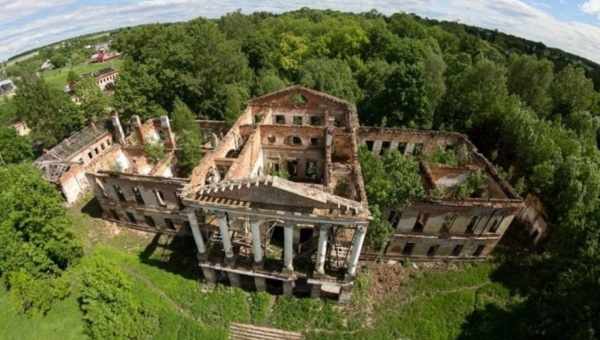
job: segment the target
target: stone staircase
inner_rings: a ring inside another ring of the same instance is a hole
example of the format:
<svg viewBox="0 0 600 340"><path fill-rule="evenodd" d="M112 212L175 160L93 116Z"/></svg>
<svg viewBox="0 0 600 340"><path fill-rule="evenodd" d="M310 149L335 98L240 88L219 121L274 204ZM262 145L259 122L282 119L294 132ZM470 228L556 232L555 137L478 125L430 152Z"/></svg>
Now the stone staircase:
<svg viewBox="0 0 600 340"><path fill-rule="evenodd" d="M229 338L232 340L300 340L304 338L301 333L286 331L274 328L262 327L247 324L235 323L231 323L229 328L230 334Z"/></svg>

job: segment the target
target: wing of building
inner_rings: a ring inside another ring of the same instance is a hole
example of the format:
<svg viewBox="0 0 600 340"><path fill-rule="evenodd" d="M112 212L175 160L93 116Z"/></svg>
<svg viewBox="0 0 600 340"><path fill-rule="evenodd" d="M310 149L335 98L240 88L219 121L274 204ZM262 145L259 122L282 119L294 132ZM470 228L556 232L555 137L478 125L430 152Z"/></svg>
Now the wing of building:
<svg viewBox="0 0 600 340"><path fill-rule="evenodd" d="M205 278L211 282L226 281L233 285L253 285L260 291L269 287L287 294L303 291L312 295L336 294L342 302L347 300L357 273L360 257L369 258L373 253L362 248L371 218L358 157L358 148L362 144L376 154L393 149L420 159L423 182L429 194L427 198L408 207L384 212L396 229L384 255L390 258L439 259L482 259L491 251L523 203L506 182L500 179L493 167L463 135L453 133L360 127L355 106L339 98L299 86L293 86L251 100L236 122L231 126L215 121L197 121L197 127L207 139L203 157L187 178L181 178L177 163L177 139L166 116L143 123L135 116L128 125L132 131L127 137L117 115L108 124L108 131L93 127L47 153L37 163L49 179L59 185L70 203L86 189L92 186L106 218L135 228L166 233L191 233L195 241L199 264ZM473 171L484 172L486 181L485 190L472 197L457 199L435 195L438 189L459 184ZM462 148L469 154L468 162L455 167L428 163L423 156L439 148ZM144 149L146 143L162 143L167 154L159 161L150 160ZM79 187L68 185L71 177L78 179Z"/></svg>

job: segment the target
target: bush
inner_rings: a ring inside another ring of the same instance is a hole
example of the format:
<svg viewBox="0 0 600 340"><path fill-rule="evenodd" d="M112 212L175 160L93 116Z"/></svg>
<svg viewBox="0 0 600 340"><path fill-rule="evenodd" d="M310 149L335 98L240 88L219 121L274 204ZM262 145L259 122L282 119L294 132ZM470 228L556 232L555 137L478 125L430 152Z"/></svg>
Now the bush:
<svg viewBox="0 0 600 340"><path fill-rule="evenodd" d="M165 153L164 145L162 143L158 142L148 142L144 144L144 152L150 161L155 164L159 162L163 159L164 159L166 154Z"/></svg>
<svg viewBox="0 0 600 340"><path fill-rule="evenodd" d="M257 292L259 293L252 294L249 299L251 319L253 324L264 324L266 321L269 315L272 302L272 297L270 294L263 292Z"/></svg>
<svg viewBox="0 0 600 340"><path fill-rule="evenodd" d="M70 293L70 287L69 282L62 277L60 278L36 279L30 274L24 271L11 272L7 276L7 285L10 289L10 297L17 310L29 316L37 314L46 314L51 308L54 302L66 298Z"/></svg>
<svg viewBox="0 0 600 340"><path fill-rule="evenodd" d="M84 319L87 324L86 332L93 339L151 339L158 330L158 318L155 312L142 302L132 293L133 285L123 272L118 269L115 264L100 256L91 256L84 264L82 275L82 285L80 303L80 307L84 314Z"/></svg>

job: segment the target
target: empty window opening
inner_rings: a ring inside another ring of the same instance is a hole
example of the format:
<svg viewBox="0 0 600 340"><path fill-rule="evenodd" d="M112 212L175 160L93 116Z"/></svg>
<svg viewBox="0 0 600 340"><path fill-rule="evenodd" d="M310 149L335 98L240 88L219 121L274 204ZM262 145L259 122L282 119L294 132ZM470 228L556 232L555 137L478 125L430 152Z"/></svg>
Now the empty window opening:
<svg viewBox="0 0 600 340"><path fill-rule="evenodd" d="M110 209L110 213L112 218L116 220L120 220L120 217L116 210L112 209Z"/></svg>
<svg viewBox="0 0 600 340"><path fill-rule="evenodd" d="M390 141L384 141L383 143L382 141L382 146L380 151L380 155L382 155L387 151L390 149L391 143Z"/></svg>
<svg viewBox="0 0 600 340"><path fill-rule="evenodd" d="M107 141L107 145L111 145L111 139L108 139Z"/></svg>
<svg viewBox="0 0 600 340"><path fill-rule="evenodd" d="M148 226L153 227L155 227L155 223L154 219L150 216L144 216L145 222Z"/></svg>
<svg viewBox="0 0 600 340"><path fill-rule="evenodd" d="M319 126L322 125L322 121L320 116L311 116L310 119L310 124L315 126Z"/></svg>
<svg viewBox="0 0 600 340"><path fill-rule="evenodd" d="M99 153L99 149L96 147L94 150L96 155L100 154Z"/></svg>
<svg viewBox="0 0 600 340"><path fill-rule="evenodd" d="M92 159L93 157L93 156L92 152L89 152L88 155L89 159Z"/></svg>
<svg viewBox="0 0 600 340"><path fill-rule="evenodd" d="M367 149L370 151L374 150L373 149L374 141L366 141Z"/></svg>
<svg viewBox="0 0 600 340"><path fill-rule="evenodd" d="M456 215L452 214L451 215L447 215L444 217L444 221L442 225L441 232L449 232L451 229L457 217Z"/></svg>
<svg viewBox="0 0 600 340"><path fill-rule="evenodd" d="M122 190L119 185L113 185L113 188L118 198L121 202L125 202L126 200L126 199Z"/></svg>
<svg viewBox="0 0 600 340"><path fill-rule="evenodd" d="M271 174L276 173L280 171L280 167L279 160L277 159L269 159L268 162L268 168L269 174Z"/></svg>
<svg viewBox="0 0 600 340"><path fill-rule="evenodd" d="M400 144L399 142L397 149L400 152L398 153L404 154L406 150L407 144L403 142L401 142Z"/></svg>
<svg viewBox="0 0 600 340"><path fill-rule="evenodd" d="M283 115L275 115L275 123L278 124L285 124L286 122L285 116Z"/></svg>
<svg viewBox="0 0 600 340"><path fill-rule="evenodd" d="M453 256L460 256L461 253L463 248L463 245L457 245L453 248L452 255Z"/></svg>
<svg viewBox="0 0 600 340"><path fill-rule="evenodd" d="M312 137L314 138L310 138L310 144L313 146L317 146L321 143L319 143L319 138Z"/></svg>
<svg viewBox="0 0 600 340"><path fill-rule="evenodd" d="M407 242L402 251L402 254L405 255L412 255L415 245L415 243Z"/></svg>
<svg viewBox="0 0 600 340"><path fill-rule="evenodd" d="M485 250L485 245L479 245L476 249L473 254L473 256L477 257L481 256L481 253L482 255L484 248Z"/></svg>
<svg viewBox="0 0 600 340"><path fill-rule="evenodd" d="M287 163L287 170L290 177L291 178L292 178L296 177L298 173L297 174L298 161L296 160L288 160Z"/></svg>
<svg viewBox="0 0 600 340"><path fill-rule="evenodd" d="M141 205L145 205L144 199L143 199L141 191L139 187L133 187L132 191L133 191L135 198L137 203Z"/></svg>
<svg viewBox="0 0 600 340"><path fill-rule="evenodd" d="M401 217L401 213L398 212L394 210L392 211L391 211L389 216L388 219L388 220L392 226L393 227L395 228L399 221Z"/></svg>
<svg viewBox="0 0 600 340"><path fill-rule="evenodd" d="M436 255L437 251L438 251L440 246L438 245L433 245L435 246L430 246L427 253L427 256L432 257Z"/></svg>
<svg viewBox="0 0 600 340"><path fill-rule="evenodd" d="M290 144L295 145L302 145L302 141L300 137L296 136L292 136L290 139Z"/></svg>
<svg viewBox="0 0 600 340"><path fill-rule="evenodd" d="M414 145L413 155L418 156L420 156L422 154L423 148L423 143L418 143Z"/></svg>
<svg viewBox="0 0 600 340"><path fill-rule="evenodd" d="M425 214L420 214L416 221L414 226L412 230L414 232L423 232L427 223L428 217L429 219L429 214Z"/></svg>
<svg viewBox="0 0 600 340"><path fill-rule="evenodd" d="M126 212L127 217L130 222L132 223L136 223L137 221L134 214L130 212Z"/></svg>
<svg viewBox="0 0 600 340"><path fill-rule="evenodd" d="M103 143L100 145L102 150L105 150L105 144Z"/></svg>
<svg viewBox="0 0 600 340"><path fill-rule="evenodd" d="M302 125L303 123L303 117L301 116L294 116L293 119L293 124L296 125Z"/></svg>
<svg viewBox="0 0 600 340"><path fill-rule="evenodd" d="M473 216L467 226L465 233L468 234L473 234L474 232L475 227L479 219L479 216Z"/></svg>
<svg viewBox="0 0 600 340"><path fill-rule="evenodd" d="M175 225L171 219L169 218L165 218L165 221L164 219L166 226L170 229L174 230L176 229Z"/></svg>
<svg viewBox="0 0 600 340"><path fill-rule="evenodd" d="M310 179L314 180L318 179L319 175L319 173L318 162L314 160L307 160L306 163L305 176Z"/></svg>
<svg viewBox="0 0 600 340"><path fill-rule="evenodd" d="M276 137L272 135L269 135L267 138L269 144L274 144L276 141Z"/></svg>
<svg viewBox="0 0 600 340"><path fill-rule="evenodd" d="M160 191L158 190L154 190L154 191L158 204L163 207L167 205L164 198L164 194Z"/></svg>
<svg viewBox="0 0 600 340"><path fill-rule="evenodd" d="M496 233L499 227L499 221L498 219L494 219L494 221L492 222L490 227L489 230L490 233Z"/></svg>

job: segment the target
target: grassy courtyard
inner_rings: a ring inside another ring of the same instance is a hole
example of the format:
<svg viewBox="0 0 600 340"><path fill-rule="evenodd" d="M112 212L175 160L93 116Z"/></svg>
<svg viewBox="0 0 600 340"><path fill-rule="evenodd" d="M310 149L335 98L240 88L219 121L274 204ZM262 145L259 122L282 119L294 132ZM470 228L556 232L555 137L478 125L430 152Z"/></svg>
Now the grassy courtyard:
<svg viewBox="0 0 600 340"><path fill-rule="evenodd" d="M473 339L486 335L486 330L471 327L477 312L492 309L502 311L518 300L517 296L512 298L509 289L490 279L496 267L493 263L483 263L427 269L396 265L379 265L365 269L358 281L351 305L340 306L330 301L310 299L287 298L222 286L211 288L197 282L199 274L195 264L193 241L161 236L125 229L90 216L97 214L97 206L83 203L68 210L77 225L75 232L83 241L87 257L93 254L111 259L133 282L136 294L158 314L160 325L156 339L226 339L229 322L234 321L275 327L303 332L308 339ZM78 265L70 269L73 280L73 291L70 297L59 303L45 316L24 317L11 306L9 294L0 290L0 327L3 339L85 339L83 315L78 306ZM501 330L503 319L498 319L491 325ZM498 333L497 339L502 339L505 333Z"/></svg>
<svg viewBox="0 0 600 340"><path fill-rule="evenodd" d="M120 58L103 63L84 63L72 66L68 66L43 72L42 74L49 86L58 89L62 90L66 84L67 80L67 76L72 69L76 74L88 73L100 70L106 68L113 68L119 70L121 67L123 62Z"/></svg>

